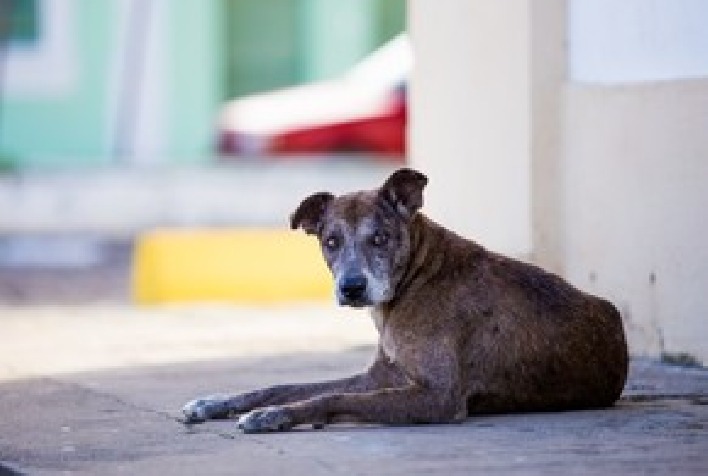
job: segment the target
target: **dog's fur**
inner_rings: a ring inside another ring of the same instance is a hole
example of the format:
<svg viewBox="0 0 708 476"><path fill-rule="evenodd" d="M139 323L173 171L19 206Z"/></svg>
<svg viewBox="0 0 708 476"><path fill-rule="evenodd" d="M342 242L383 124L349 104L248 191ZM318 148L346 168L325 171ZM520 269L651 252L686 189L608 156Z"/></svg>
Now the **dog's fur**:
<svg viewBox="0 0 708 476"><path fill-rule="evenodd" d="M419 212L427 178L419 172L403 168L392 175L380 189L335 197L325 191L306 198L291 217L292 228L301 228L319 238L327 264L333 272L340 304L355 306L371 306L373 319L380 336L375 360L365 372L342 380L311 384L277 386L231 397L209 397L192 401L183 408L187 421L193 422L243 413L238 424L246 432L283 430L299 424L347 421L399 424L445 422L458 422L470 415L484 413L583 409L609 406L618 399L627 377L628 355L621 319L615 307L605 300L581 292L557 276L536 267L494 253L438 225Z"/></svg>

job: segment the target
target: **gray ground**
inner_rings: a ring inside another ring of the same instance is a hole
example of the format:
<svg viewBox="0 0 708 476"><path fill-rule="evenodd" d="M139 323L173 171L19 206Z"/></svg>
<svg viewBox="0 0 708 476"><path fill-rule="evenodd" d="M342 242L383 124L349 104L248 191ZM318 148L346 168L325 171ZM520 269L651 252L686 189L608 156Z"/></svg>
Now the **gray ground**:
<svg viewBox="0 0 708 476"><path fill-rule="evenodd" d="M0 308L3 330L0 337L0 463L28 474L278 474L377 474L563 474L708 474L708 370L676 367L641 359L634 360L625 397L616 407L605 410L560 413L472 417L463 424L401 427L333 426L316 432L306 427L283 434L242 435L231 420L186 427L176 421L180 406L191 397L223 390L239 391L279 382L324 379L354 372L366 364L375 337L365 316L324 306L293 306L278 308L215 307L143 309L104 306Z"/></svg>

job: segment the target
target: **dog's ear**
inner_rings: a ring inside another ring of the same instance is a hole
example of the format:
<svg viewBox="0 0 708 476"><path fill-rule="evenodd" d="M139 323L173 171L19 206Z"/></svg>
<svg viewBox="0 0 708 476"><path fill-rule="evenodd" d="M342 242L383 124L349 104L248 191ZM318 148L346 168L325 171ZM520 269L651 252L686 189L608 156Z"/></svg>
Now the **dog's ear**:
<svg viewBox="0 0 708 476"><path fill-rule="evenodd" d="M318 234L320 230L324 213L330 202L334 199L334 195L328 192L318 192L304 199L295 211L290 218L290 225L292 229L302 228L308 234Z"/></svg>
<svg viewBox="0 0 708 476"><path fill-rule="evenodd" d="M381 198L385 200L399 213L406 218L412 217L423 205L423 190L428 182L427 176L417 171L407 168L403 168L396 171L389 177L379 191Z"/></svg>

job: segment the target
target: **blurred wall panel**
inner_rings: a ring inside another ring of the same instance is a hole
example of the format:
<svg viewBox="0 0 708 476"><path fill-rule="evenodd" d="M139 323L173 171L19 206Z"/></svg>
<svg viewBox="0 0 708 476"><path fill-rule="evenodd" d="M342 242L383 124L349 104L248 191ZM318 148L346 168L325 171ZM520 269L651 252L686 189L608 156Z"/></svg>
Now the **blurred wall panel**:
<svg viewBox="0 0 708 476"><path fill-rule="evenodd" d="M18 29L0 68L0 168L47 167L80 167L109 165L210 164L215 153L216 117L224 99L332 77L342 73L404 27L405 0L100 0L34 0L30 2L4 1L25 6L18 11Z"/></svg>
<svg viewBox="0 0 708 476"><path fill-rule="evenodd" d="M300 27L298 23L302 2L298 0L225 0L226 12L225 18L226 38L225 48L226 58L226 98L248 94L296 84L299 79L299 69L303 54Z"/></svg>
<svg viewBox="0 0 708 476"><path fill-rule="evenodd" d="M405 29L405 0L224 0L225 10L224 22L226 31L225 53L226 77L226 97L235 97L303 83L331 78L343 73L373 50Z"/></svg>
<svg viewBox="0 0 708 476"><path fill-rule="evenodd" d="M1 97L2 105L0 125L0 151L12 165L58 166L68 163L79 165L97 165L106 155L110 142L110 134L105 125L109 110L108 92L110 65L115 44L113 20L117 14L115 1L65 0L39 1L36 11L39 28L36 39L27 43L10 43L4 60Z"/></svg>

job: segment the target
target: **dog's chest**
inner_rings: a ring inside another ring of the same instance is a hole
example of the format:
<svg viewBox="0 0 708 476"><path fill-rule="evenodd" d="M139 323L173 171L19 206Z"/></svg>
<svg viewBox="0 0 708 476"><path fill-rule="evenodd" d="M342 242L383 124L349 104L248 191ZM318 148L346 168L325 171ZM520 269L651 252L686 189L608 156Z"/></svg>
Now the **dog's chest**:
<svg viewBox="0 0 708 476"><path fill-rule="evenodd" d="M386 320L384 313L377 309L373 309L372 312L372 318L379 334L380 338L380 343L383 351L387 358L392 362L397 360L398 354L397 349L399 344L396 339L396 333L390 324Z"/></svg>

